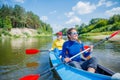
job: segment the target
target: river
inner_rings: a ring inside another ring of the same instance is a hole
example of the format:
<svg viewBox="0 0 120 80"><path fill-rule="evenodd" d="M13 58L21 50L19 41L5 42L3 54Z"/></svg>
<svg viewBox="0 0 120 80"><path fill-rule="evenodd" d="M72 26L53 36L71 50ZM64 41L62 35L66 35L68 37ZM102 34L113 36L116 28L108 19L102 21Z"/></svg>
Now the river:
<svg viewBox="0 0 120 80"><path fill-rule="evenodd" d="M50 68L49 57L49 56L48 52L40 52L33 55L29 55L24 52L26 51L24 50L33 48L35 49L46 50L50 49L53 38L51 37L41 37L37 38L16 38L18 39L7 38L1 39L0 37L0 80L18 80L20 77L31 74L39 74L46 70ZM108 41L94 48L93 53L92 51L92 56L98 57L97 58L100 64L116 72L120 72L120 44L119 40L118 42L110 41ZM40 77L40 80L58 80L53 76L53 72L50 72ZM87 45L94 44L99 41L95 40L92 40L82 39L83 43Z"/></svg>

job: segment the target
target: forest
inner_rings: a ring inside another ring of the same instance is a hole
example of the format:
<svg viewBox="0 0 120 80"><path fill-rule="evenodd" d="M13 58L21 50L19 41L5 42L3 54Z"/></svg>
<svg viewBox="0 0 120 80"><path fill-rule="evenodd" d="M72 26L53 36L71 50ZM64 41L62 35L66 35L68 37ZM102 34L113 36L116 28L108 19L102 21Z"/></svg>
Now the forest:
<svg viewBox="0 0 120 80"><path fill-rule="evenodd" d="M53 31L50 25L51 24L48 24L44 22L39 19L39 16L38 16L31 11L27 11L22 7L18 5L16 5L13 7L6 5L1 5L0 8L0 28L4 30L5 31L9 31L13 28L27 28L36 29L38 33L39 34L43 33L48 34L52 34Z"/></svg>

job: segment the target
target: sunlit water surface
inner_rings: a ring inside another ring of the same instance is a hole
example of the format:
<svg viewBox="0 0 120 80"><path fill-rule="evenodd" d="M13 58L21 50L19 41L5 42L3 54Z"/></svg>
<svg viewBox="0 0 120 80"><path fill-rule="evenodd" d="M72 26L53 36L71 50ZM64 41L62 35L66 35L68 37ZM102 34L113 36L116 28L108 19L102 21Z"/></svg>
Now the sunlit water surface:
<svg viewBox="0 0 120 80"><path fill-rule="evenodd" d="M25 52L26 49L30 49L33 48L42 50L46 50L50 49L53 38L51 37L41 37L39 38L22 38L14 39L8 38L4 39L0 39L0 80L18 80L20 77L31 74L39 74L46 70L50 68L49 57L49 56L48 52L40 52L36 54L32 55L27 55ZM99 63L100 64L116 72L120 72L120 42L112 42L108 41L94 48L93 53L92 51L92 56L96 57L98 59ZM52 72L50 72L40 77L40 80L56 80ZM95 44L95 43L99 41L93 40L82 40L85 45Z"/></svg>

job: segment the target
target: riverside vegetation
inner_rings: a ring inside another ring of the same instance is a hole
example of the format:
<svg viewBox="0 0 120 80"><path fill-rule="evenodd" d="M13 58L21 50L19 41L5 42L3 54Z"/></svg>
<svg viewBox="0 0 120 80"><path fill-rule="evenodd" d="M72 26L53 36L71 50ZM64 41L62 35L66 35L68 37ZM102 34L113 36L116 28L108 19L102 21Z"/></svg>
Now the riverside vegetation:
<svg viewBox="0 0 120 80"><path fill-rule="evenodd" d="M16 37L20 37L24 35L25 36L23 37L28 36L26 37L33 36L33 34L38 36L39 35L51 35L53 31L50 25L51 24L48 24L40 20L38 15L35 14L31 11L24 11L26 10L22 7L18 5L16 5L13 7L6 5L5 6L4 4L0 6L0 37L7 36Z"/></svg>
<svg viewBox="0 0 120 80"><path fill-rule="evenodd" d="M35 14L31 11L24 11L26 10L22 7L18 5L16 5L13 7L6 5L1 5L0 8L0 37L8 36L15 37L24 37L37 36L41 36L52 35L53 31L52 27L48 24L39 19L38 15ZM103 35L101 34L107 35L108 35L114 31L119 30L120 30L120 14L116 14L112 16L108 19L100 18L95 18L91 19L88 25L87 25L84 23L83 23L80 25L75 25L75 27L77 30L79 35L86 36L88 37L88 34L90 37L91 33L93 37L93 34L98 35ZM65 28L60 31L63 32L64 35L66 35L67 28ZM100 34L98 34L99 32Z"/></svg>

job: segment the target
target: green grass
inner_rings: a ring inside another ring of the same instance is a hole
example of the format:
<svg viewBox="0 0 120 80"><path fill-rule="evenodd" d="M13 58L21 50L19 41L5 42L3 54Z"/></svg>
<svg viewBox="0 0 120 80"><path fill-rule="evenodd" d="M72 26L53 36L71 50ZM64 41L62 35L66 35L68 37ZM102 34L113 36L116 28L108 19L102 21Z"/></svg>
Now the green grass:
<svg viewBox="0 0 120 80"><path fill-rule="evenodd" d="M105 35L109 35L113 33L115 31L110 31L108 32L103 32L93 33L89 33L81 34L81 36L92 36Z"/></svg>

